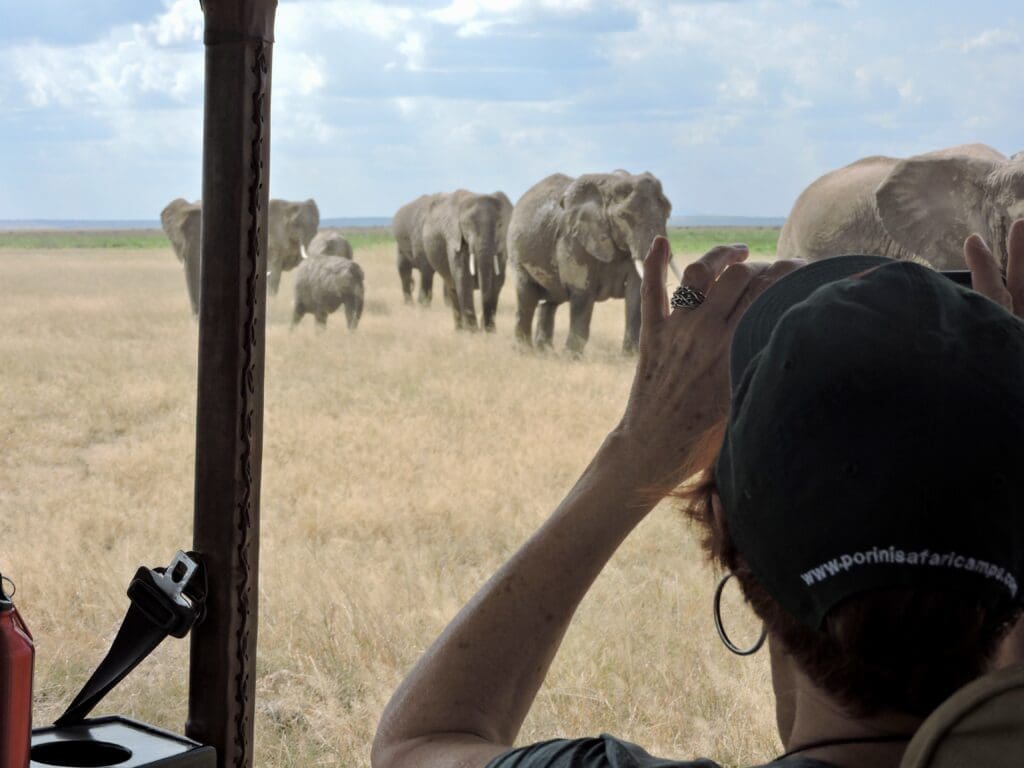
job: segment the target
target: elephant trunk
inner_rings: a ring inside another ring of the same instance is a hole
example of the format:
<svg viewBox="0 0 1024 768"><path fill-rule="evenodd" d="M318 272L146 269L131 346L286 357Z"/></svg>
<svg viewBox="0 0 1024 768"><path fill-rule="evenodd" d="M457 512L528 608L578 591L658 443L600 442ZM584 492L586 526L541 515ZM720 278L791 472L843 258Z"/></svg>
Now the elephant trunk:
<svg viewBox="0 0 1024 768"><path fill-rule="evenodd" d="M661 226L655 226L638 229L629 243L630 253L634 265L639 275L643 276L643 263L656 236L667 236L666 228L662 222ZM673 271L679 272L673 263Z"/></svg>
<svg viewBox="0 0 1024 768"><path fill-rule="evenodd" d="M479 236L470 238L469 245L471 262L482 297L485 300L495 292L495 281L500 276L501 270L498 245L493 226Z"/></svg>

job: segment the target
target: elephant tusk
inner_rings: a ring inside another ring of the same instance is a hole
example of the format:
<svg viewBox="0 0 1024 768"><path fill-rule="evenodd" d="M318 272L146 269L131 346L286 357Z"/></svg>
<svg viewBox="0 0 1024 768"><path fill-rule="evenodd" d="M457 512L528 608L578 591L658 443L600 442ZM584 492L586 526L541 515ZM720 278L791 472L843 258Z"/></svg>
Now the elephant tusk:
<svg viewBox="0 0 1024 768"><path fill-rule="evenodd" d="M302 259L304 260L308 258L308 254L306 250L304 245L300 244L300 254Z"/></svg>
<svg viewBox="0 0 1024 768"><path fill-rule="evenodd" d="M638 274L642 278L643 276L643 268L641 260L633 260L634 266Z"/></svg>
<svg viewBox="0 0 1024 768"><path fill-rule="evenodd" d="M494 255L494 271L496 276L500 276L501 272L500 261L496 252Z"/></svg>
<svg viewBox="0 0 1024 768"><path fill-rule="evenodd" d="M469 265L470 275L476 277L476 255L473 253L470 254Z"/></svg>

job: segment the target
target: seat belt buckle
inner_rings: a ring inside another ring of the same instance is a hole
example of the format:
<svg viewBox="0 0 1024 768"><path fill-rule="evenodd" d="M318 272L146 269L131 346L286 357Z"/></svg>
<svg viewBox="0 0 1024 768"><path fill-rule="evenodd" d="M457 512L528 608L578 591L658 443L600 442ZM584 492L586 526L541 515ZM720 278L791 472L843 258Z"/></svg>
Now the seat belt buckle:
<svg viewBox="0 0 1024 768"><path fill-rule="evenodd" d="M178 551L167 568L155 568L139 567L128 588L127 594L132 603L155 625L174 637L182 639L202 616L206 596L205 573L200 564L183 551Z"/></svg>

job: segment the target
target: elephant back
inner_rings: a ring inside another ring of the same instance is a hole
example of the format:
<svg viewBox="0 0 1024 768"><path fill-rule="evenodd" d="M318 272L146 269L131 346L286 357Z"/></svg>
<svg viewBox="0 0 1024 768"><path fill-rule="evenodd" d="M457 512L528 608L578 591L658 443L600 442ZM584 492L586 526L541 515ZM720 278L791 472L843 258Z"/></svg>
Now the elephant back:
<svg viewBox="0 0 1024 768"><path fill-rule="evenodd" d="M878 253L889 256L889 243L876 213L874 196L877 188L897 163L899 159L885 156L870 156L825 174L811 183L796 199L780 233L777 248L777 258L816 260L836 255L854 253Z"/></svg>
<svg viewBox="0 0 1024 768"><path fill-rule="evenodd" d="M509 258L513 265L527 264L536 259L548 263L552 258L558 231L558 222L561 214L560 201L565 191L575 179L563 174L553 174L540 181L524 193L514 206L509 220L507 237Z"/></svg>
<svg viewBox="0 0 1024 768"><path fill-rule="evenodd" d="M339 257L351 260L353 256L353 250L349 241L337 232L319 232L313 239L309 245L308 254L310 258L318 257L327 255Z"/></svg>

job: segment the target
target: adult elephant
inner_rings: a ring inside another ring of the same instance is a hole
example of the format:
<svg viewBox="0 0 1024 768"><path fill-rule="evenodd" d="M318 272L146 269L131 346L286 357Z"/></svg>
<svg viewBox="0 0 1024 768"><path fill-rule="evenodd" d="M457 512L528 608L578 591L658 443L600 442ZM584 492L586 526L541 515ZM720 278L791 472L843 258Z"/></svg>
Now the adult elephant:
<svg viewBox="0 0 1024 768"><path fill-rule="evenodd" d="M814 260L850 253L876 254L898 259L919 258L940 269L964 269L962 243L971 232L981 233L1003 265L1006 260L1006 237L1009 225L1024 214L1024 157L1019 153L1010 159L984 144L968 144L903 159L879 156L865 158L818 178L798 197L779 237L777 257Z"/></svg>
<svg viewBox="0 0 1024 768"><path fill-rule="evenodd" d="M169 203L162 211L160 216L162 227L170 240L174 251L178 259L184 266L187 289L193 315L198 315L199 309L200 275L201 207L199 202L191 203L181 198L177 198Z"/></svg>
<svg viewBox="0 0 1024 768"><path fill-rule="evenodd" d="M315 201L293 202L275 199L270 201L268 212L268 292L273 295L277 293L282 272L298 265L305 256L305 251L316 234L319 223L319 213ZM161 213L161 223L172 244L176 254L185 267L187 286L193 314L198 315L199 303L201 232L201 202L190 203L179 197L167 205Z"/></svg>
<svg viewBox="0 0 1024 768"><path fill-rule="evenodd" d="M454 192L433 196L421 209L421 236L427 262L443 278L446 296L453 311L456 329L476 330L478 326L475 308L474 289L480 287L482 326L487 331L494 331L498 298L505 279L507 259L506 238L513 207L507 196L502 192L479 194L461 189Z"/></svg>
<svg viewBox="0 0 1024 768"><path fill-rule="evenodd" d="M431 305L434 270L427 258L422 237L422 228L424 214L438 198L439 194L425 194L402 206L395 214L392 220L392 231L396 241L397 253L397 267L405 303L412 304L414 284L413 269L420 271L419 303L424 306Z"/></svg>
<svg viewBox="0 0 1024 768"><path fill-rule="evenodd" d="M268 270L268 291L272 296L277 294L282 273L299 265L305 257L307 248L317 233L320 217L318 208L314 200L310 199L299 202L274 199L269 201L268 216L267 266Z"/></svg>
<svg viewBox="0 0 1024 768"><path fill-rule="evenodd" d="M626 319L623 350L630 353L637 349L640 326L640 265L656 235L664 235L671 206L658 179L649 173L633 175L621 170L610 174L587 174L574 179L561 173L549 176L527 191L514 207L508 231L509 258L516 271L517 305L516 337L529 346L535 309L541 305L534 343L539 347L551 347L556 309L565 301L570 303L570 328L566 346L572 354L581 354L587 342L594 303L611 298L624 298Z"/></svg>

